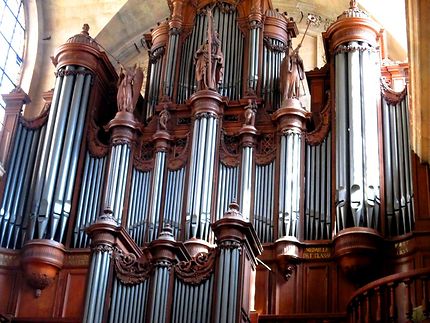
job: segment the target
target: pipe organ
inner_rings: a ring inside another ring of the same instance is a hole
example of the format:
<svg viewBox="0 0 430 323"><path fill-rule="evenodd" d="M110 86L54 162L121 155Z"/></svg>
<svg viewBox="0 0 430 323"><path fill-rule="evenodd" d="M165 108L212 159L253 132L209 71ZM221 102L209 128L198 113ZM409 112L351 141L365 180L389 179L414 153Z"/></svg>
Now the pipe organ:
<svg viewBox="0 0 430 323"><path fill-rule="evenodd" d="M403 254L412 255L415 241L414 231L422 217L414 209L414 179L417 175L409 145L408 92L393 92L381 77L379 45L382 35L376 24L354 2L323 34L328 65L305 73L300 53L307 48L292 48L292 38L300 36L294 19L275 10L269 0L219 1L169 0L170 17L143 36L148 46L149 64L145 76L140 68L121 68L120 75L88 32L88 24L55 52L56 80L43 113L32 121L18 115L6 175L2 178L0 194L0 286L4 285L6 300L0 300L0 314L13 321L31 319L63 322L290 322L300 318L336 322L346 321L347 300L358 286L403 268ZM147 82L144 97L140 93L144 76Z"/></svg>

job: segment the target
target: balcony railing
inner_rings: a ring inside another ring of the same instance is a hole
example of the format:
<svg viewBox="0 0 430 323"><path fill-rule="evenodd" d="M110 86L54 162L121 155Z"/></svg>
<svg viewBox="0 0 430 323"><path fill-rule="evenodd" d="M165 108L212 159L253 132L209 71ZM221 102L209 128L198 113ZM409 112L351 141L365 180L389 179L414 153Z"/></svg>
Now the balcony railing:
<svg viewBox="0 0 430 323"><path fill-rule="evenodd" d="M376 280L358 289L351 299L348 305L348 322L427 322L430 318L430 308L428 282L430 278L430 267L391 275Z"/></svg>

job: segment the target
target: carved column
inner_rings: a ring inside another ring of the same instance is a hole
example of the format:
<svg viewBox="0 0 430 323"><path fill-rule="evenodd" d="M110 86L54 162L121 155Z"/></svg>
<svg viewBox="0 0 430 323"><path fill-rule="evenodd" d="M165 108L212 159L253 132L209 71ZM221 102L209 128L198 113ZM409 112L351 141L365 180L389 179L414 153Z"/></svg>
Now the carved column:
<svg viewBox="0 0 430 323"><path fill-rule="evenodd" d="M252 295L251 277L256 267L256 257L260 255L262 251L262 247L250 222L244 220L241 215L237 204L232 203L222 219L215 222L212 227L216 237L216 243L219 249L219 257L216 265L215 274L215 288L214 292L215 298L213 309L213 322L231 323L249 321L252 302L250 302L250 295Z"/></svg>
<svg viewBox="0 0 430 323"><path fill-rule="evenodd" d="M250 221L251 210L252 206L252 183L254 159L254 151L257 131L254 125L255 121L256 105L252 100L249 100L249 106L246 107L245 114L245 121L239 133L241 137L242 155L241 168L240 202L242 215L245 221Z"/></svg>
<svg viewBox="0 0 430 323"><path fill-rule="evenodd" d="M88 275L86 289L86 296L84 306L83 322L90 323L104 322L107 310L105 302L109 279L109 275L112 264L112 255L117 227L116 223L112 217L99 217L97 221L86 230L92 241L91 245L92 255Z"/></svg>
<svg viewBox="0 0 430 323"><path fill-rule="evenodd" d="M192 107L192 112L194 120L193 125L193 135L190 159L189 182L187 196L186 216L185 239L195 238L209 241L211 214L213 184L216 150L216 141L219 135L218 124L218 118L222 111L222 105L221 97L217 92L210 90L202 90L194 94L190 100Z"/></svg>
<svg viewBox="0 0 430 323"><path fill-rule="evenodd" d="M6 105L2 128L0 128L0 177L3 175L8 158L9 154L9 149L11 144L11 140L17 126L18 120L21 114L22 109L23 105L29 103L30 99L26 93L22 89L18 87L8 94L2 94L2 97Z"/></svg>
<svg viewBox="0 0 430 323"><path fill-rule="evenodd" d="M302 212L301 207L301 195L303 180L302 170L303 140L303 132L305 131L306 121L310 115L301 104L299 99L292 98L285 101L282 107L273 114L272 118L278 122L278 129L281 133L279 164L279 199L278 222L278 238L289 236L301 239L303 232L299 231L300 216Z"/></svg>
<svg viewBox="0 0 430 323"><path fill-rule="evenodd" d="M156 155L155 156L155 162L152 179L152 193L150 202L149 217L149 230L148 234L147 241L151 241L156 239L158 235L158 231L160 219L162 200L162 195L165 172L166 166L166 157L167 151L169 146L170 136L167 131L163 130L159 130L154 134L153 138L155 142Z"/></svg>
<svg viewBox="0 0 430 323"><path fill-rule="evenodd" d="M379 82L380 72L378 43L380 35L379 27L369 17L366 13L358 9L355 2L351 0L351 5L324 34L326 44L329 48L334 61L335 88L336 152L336 227L337 231L353 226L360 226L378 229L379 222L380 184L378 114L380 96L379 91Z"/></svg>
<svg viewBox="0 0 430 323"><path fill-rule="evenodd" d="M161 233L157 240L152 241L149 246L152 256L154 267L154 272L151 279L150 293L149 298L147 319L146 322L157 322L159 323L170 322L170 302L168 301L169 295L173 295L172 291L171 276L173 275L172 266L176 264L177 259L184 260L186 252L184 248L179 247L173 237L172 230L170 227L165 227Z"/></svg>
<svg viewBox="0 0 430 323"><path fill-rule="evenodd" d="M103 213L111 215L118 225L122 223L124 201L130 161L131 159L131 146L135 138L135 133L139 130L140 126L136 120L132 112L124 111L119 111L116 115L114 119L109 122L108 128L111 132L111 150L108 161L107 178L104 196L104 202Z"/></svg>

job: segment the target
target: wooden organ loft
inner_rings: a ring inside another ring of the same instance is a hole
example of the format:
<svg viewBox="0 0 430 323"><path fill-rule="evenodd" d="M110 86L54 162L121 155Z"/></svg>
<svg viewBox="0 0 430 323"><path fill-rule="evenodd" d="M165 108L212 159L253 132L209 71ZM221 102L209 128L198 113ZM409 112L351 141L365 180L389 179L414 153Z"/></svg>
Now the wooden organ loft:
<svg viewBox="0 0 430 323"><path fill-rule="evenodd" d="M378 26L354 3L323 33L327 62L325 67L303 74L299 48L292 48L292 38L300 36L294 20L274 10L269 0L217 1L169 0L170 18L146 35L150 58L146 76L139 67L121 67L120 77L86 27L57 49L53 61L56 67L55 88L43 94L47 106L39 117L30 121L20 114L29 97L19 89L3 96L7 104L5 126L14 136L10 144L2 137L2 145L10 147L7 170L1 180L0 211L0 313L2 322L413 322L429 320L430 238L429 170L409 148L408 91L394 92L388 85L408 76L408 65L381 66L382 34ZM146 96L139 95L143 82Z"/></svg>

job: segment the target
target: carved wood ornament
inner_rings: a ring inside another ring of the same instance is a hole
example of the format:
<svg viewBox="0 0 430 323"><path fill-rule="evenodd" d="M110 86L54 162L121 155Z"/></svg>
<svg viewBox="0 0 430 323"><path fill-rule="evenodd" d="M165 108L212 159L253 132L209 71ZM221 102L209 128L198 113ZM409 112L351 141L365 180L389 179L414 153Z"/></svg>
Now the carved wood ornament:
<svg viewBox="0 0 430 323"><path fill-rule="evenodd" d="M124 253L120 248L115 248L112 256L114 263L117 278L124 284L128 285L132 285L141 283L149 278L154 268L153 264L145 257L137 258L135 254L131 253Z"/></svg>
<svg viewBox="0 0 430 323"><path fill-rule="evenodd" d="M216 250L212 250L208 253L204 252L200 252L189 261L182 261L174 266L174 270L177 277L179 279L185 283L193 285L197 285L202 283L208 279L211 275L213 271L216 257Z"/></svg>

